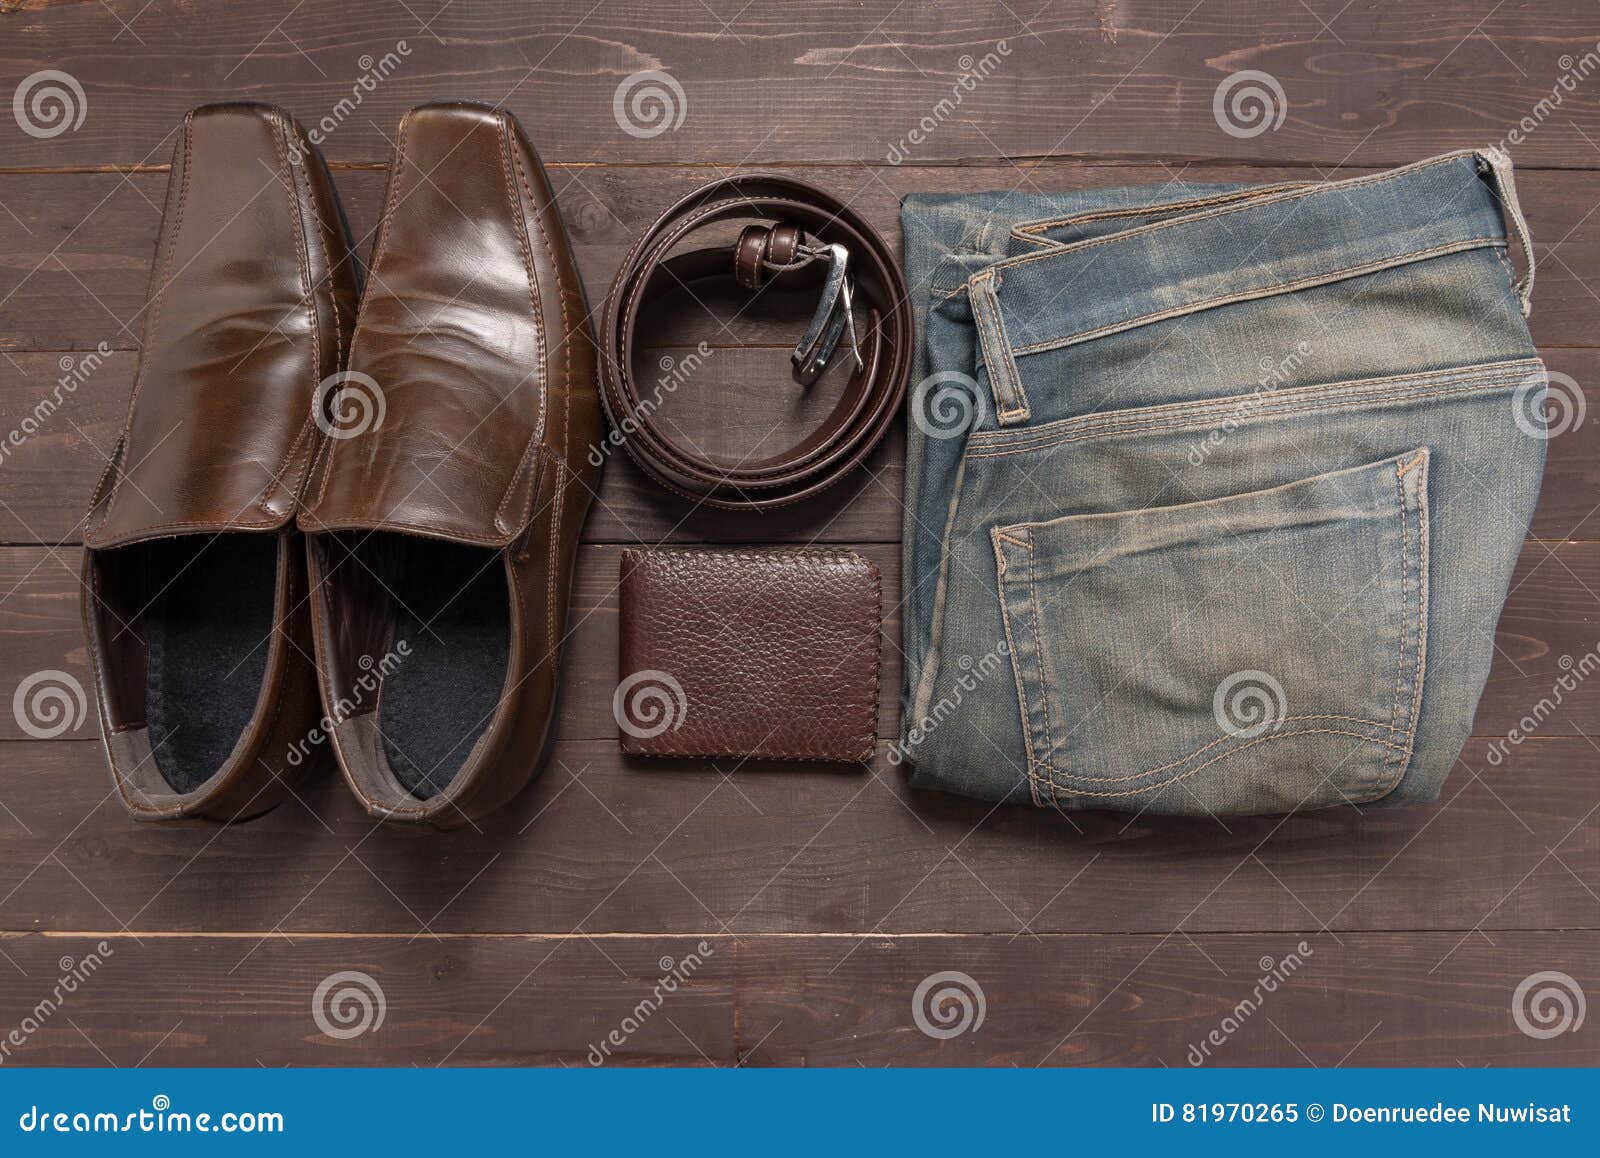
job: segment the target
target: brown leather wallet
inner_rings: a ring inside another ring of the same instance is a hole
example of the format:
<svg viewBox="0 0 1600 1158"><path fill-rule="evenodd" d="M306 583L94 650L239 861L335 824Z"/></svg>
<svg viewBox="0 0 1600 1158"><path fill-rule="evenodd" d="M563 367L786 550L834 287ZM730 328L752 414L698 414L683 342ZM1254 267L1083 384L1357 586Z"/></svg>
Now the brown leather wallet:
<svg viewBox="0 0 1600 1158"><path fill-rule="evenodd" d="M757 550L654 549L624 551L621 566L620 682L612 699L623 751L632 755L863 762L873 754L879 679L881 577L874 563L852 551L825 549Z"/></svg>

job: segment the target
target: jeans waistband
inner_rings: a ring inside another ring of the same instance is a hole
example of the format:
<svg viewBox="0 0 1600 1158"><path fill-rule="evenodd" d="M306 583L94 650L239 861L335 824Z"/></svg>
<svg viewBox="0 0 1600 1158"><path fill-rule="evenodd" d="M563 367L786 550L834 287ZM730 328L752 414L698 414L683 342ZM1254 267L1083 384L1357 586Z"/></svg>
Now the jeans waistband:
<svg viewBox="0 0 1600 1158"><path fill-rule="evenodd" d="M1337 182L1271 186L1156 206L1145 213L1139 207L1017 224L1011 231L1008 256L973 276L966 284L1002 425L1026 420L1029 412L1017 378L1015 359L1214 307L1355 277L1414 261L1477 248L1507 248L1509 232L1517 239L1525 270L1516 287L1526 312L1532 281L1532 257L1507 158L1500 150L1460 151L1394 170Z"/></svg>

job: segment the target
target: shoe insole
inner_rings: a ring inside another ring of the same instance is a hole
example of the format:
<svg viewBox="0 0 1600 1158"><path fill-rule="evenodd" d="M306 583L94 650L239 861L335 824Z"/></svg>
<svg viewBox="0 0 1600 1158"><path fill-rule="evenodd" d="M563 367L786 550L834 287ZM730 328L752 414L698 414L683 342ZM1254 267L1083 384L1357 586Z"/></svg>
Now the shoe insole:
<svg viewBox="0 0 1600 1158"><path fill-rule="evenodd" d="M498 707L504 689L510 642L509 594L504 565L497 551L406 536L373 534L356 552L380 575L392 606L390 652L403 639L409 651L385 676L379 698L378 725L388 763L399 783L417 798L428 799L444 789L459 770Z"/></svg>
<svg viewBox="0 0 1600 1158"><path fill-rule="evenodd" d="M159 541L133 548L145 552L145 581L152 598L138 629L145 642L147 658L146 718L155 765L176 792L192 792L211 777L228 757L254 713L265 674L272 632L277 539L276 535L226 534Z"/></svg>

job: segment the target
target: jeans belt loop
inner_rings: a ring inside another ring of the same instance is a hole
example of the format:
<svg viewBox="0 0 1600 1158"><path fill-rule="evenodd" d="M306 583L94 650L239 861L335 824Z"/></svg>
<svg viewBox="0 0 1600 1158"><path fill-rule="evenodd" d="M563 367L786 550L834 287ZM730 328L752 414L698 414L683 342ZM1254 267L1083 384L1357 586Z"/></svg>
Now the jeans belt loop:
<svg viewBox="0 0 1600 1158"><path fill-rule="evenodd" d="M1027 421L1030 416L1028 400L1021 383L1013 354L1008 344L996 297L994 271L988 270L974 276L968 280L969 296L996 406L997 421L1002 427Z"/></svg>
<svg viewBox="0 0 1600 1158"><path fill-rule="evenodd" d="M1499 146L1488 146L1476 151L1481 168L1486 169L1491 176L1507 227L1508 234L1512 234L1523 253L1525 272L1514 284L1525 317L1531 315L1531 300L1536 264L1529 231L1516 191L1510 154Z"/></svg>

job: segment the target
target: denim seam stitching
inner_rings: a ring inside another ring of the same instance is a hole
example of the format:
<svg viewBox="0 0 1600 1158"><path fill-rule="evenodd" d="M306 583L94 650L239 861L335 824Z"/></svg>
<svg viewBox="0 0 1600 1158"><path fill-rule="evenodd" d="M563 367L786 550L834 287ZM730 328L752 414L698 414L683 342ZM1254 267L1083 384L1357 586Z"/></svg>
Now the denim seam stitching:
<svg viewBox="0 0 1600 1158"><path fill-rule="evenodd" d="M1239 754L1255 746L1272 740L1322 734L1346 735L1367 742L1391 748L1400 747L1395 744L1358 733L1335 729L1308 729L1289 733L1278 732L1256 738L1236 748L1221 754L1179 775L1153 785L1146 785L1126 790L1102 792L1072 788L1068 790L1074 795L1088 797L1118 797L1163 790L1215 764Z"/></svg>
<svg viewBox="0 0 1600 1158"><path fill-rule="evenodd" d="M1411 583L1411 550L1408 526L1411 516L1406 500L1403 463L1396 467L1396 498L1399 511L1401 542L1401 626L1402 634L1397 663L1395 698L1391 718L1398 718L1403 690L1402 675L1408 636L1412 635L1411 599L1408 589ZM1372 799L1390 792L1403 774L1402 761L1408 749L1402 746L1398 752L1391 754L1384 762L1383 776ZM1414 729L1414 719L1407 724ZM1395 765L1393 772L1388 771L1391 765Z"/></svg>
<svg viewBox="0 0 1600 1158"><path fill-rule="evenodd" d="M1332 412L1388 403L1401 404L1432 398L1510 388L1513 384L1505 381L1497 374L1487 376L1462 379L1439 390L1389 395L1386 388L1374 388L1339 399L1325 398L1309 399L1298 405L1262 410L1255 418L1267 418L1309 412ZM1039 450L1097 437L1136 433L1162 433L1209 425L1203 420L1220 412L1213 410L1178 416L1171 421L1109 423L1085 432L1019 446L1000 444L1000 449L967 451L967 459L997 458ZM1235 396L1228 401L1235 402L1243 396Z"/></svg>
<svg viewBox="0 0 1600 1158"><path fill-rule="evenodd" d="M1518 288L1518 275L1510 256L1510 248L1509 243L1503 247L1495 247L1495 254L1505 269L1508 277L1509 288L1514 292L1520 292Z"/></svg>
<svg viewBox="0 0 1600 1158"><path fill-rule="evenodd" d="M1021 432L974 432L968 443L976 443L980 452L991 446L1026 449L1030 439L1051 439L1055 435L1081 429L1093 434L1105 429L1160 423L1168 418L1182 421L1224 416L1242 401L1258 399L1259 395L1245 394L1085 414L1039 424ZM1541 358L1534 356L1455 368L1340 380L1282 391L1271 391L1261 405L1269 409L1277 398L1284 406L1297 401L1313 402L1345 392L1353 399L1376 393L1381 394L1408 383L1423 385L1442 383L1450 387L1496 381L1518 369L1544 368Z"/></svg>
<svg viewBox="0 0 1600 1158"><path fill-rule="evenodd" d="M1420 713L1420 699L1425 670L1427 607L1426 596L1428 547L1426 489L1427 455L1419 454L1421 471L1414 510L1407 509L1404 487L1404 468L1399 471L1402 512L1402 535L1407 521L1414 516L1417 521L1418 542L1416 568L1415 658L1411 684L1412 700L1404 749L1391 778L1374 799L1393 791L1404 777L1414 754L1415 735ZM1409 563L1409 547L1402 550Z"/></svg>
<svg viewBox="0 0 1600 1158"><path fill-rule="evenodd" d="M1032 415L1026 392L1022 384L1019 371L1015 363L1015 352L1012 346L1007 328L996 298L991 304L993 315L993 324L1004 359L1003 371L1011 391L1019 405L997 414L998 419L1010 418L1027 419Z"/></svg>
<svg viewBox="0 0 1600 1158"><path fill-rule="evenodd" d="M1198 747L1179 758L1158 766L1135 773L1114 777L1076 776L1081 783L1105 784L1123 783L1148 777L1179 767L1235 737L1225 735ZM1333 721L1364 725L1379 730L1391 730L1383 722L1336 714L1313 714L1301 716L1290 716L1278 721L1280 728L1283 724L1319 721ZM1046 763L1046 767L1069 778L1077 774ZM1400 747L1392 742L1373 738L1374 742ZM1162 786L1158 784L1144 786L1134 790L1139 791ZM1308 729L1291 733L1296 735L1309 734L1314 730ZM1364 734L1344 731L1338 734L1361 735L1366 738ZM1064 787L1076 791L1069 782Z"/></svg>
<svg viewBox="0 0 1600 1158"><path fill-rule="evenodd" d="M1027 356L1086 342L1176 317L1197 313L1229 304L1256 300L1378 273L1429 258L1484 248L1500 248L1507 244L1503 239L1480 236L1382 258L1317 274L1211 298L1142 315L1086 330L1016 348L1016 356Z"/></svg>
<svg viewBox="0 0 1600 1158"><path fill-rule="evenodd" d="M1043 738L1045 745L1054 747L1055 739L1051 707L1052 681L1045 653L1034 562L1035 557L1031 549L1028 556L1028 582L1030 610L1032 621L1044 720ZM1054 767L1049 760L1042 760L1046 768Z"/></svg>
<svg viewBox="0 0 1600 1158"><path fill-rule="evenodd" d="M1249 209L1289 202L1318 193L1363 187L1409 176L1432 167L1455 162L1474 153L1470 150L1461 150L1413 165L1343 181L1317 183L1261 199L1176 218L1171 221L1157 222L1103 238L1085 240L1052 252L1022 256L1000 263L1006 267L1013 267L1119 241L1174 226L1208 220Z"/></svg>
<svg viewBox="0 0 1600 1158"><path fill-rule="evenodd" d="M1409 583L1409 537L1407 531L1409 513L1406 508L1404 475L1405 463L1396 465L1395 480L1395 494L1399 517L1400 551L1400 645L1397 649L1395 681L1391 707L1389 732L1392 738L1397 732L1396 722L1399 718L1407 637L1410 635L1408 607L1410 601L1407 590ZM1382 788L1389 779L1389 766L1395 762L1396 754L1391 753L1384 762L1377 787Z"/></svg>
<svg viewBox="0 0 1600 1158"><path fill-rule="evenodd" d="M1095 221L1123 219L1191 209L1204 209L1231 202L1254 203L1268 195L1314 185L1332 184L1327 182L1276 182L1221 194L1107 210L1090 211L1058 217L1023 221L1013 228L1011 236L1030 242L1057 245L1061 244L1036 237L1038 231Z"/></svg>
<svg viewBox="0 0 1600 1158"><path fill-rule="evenodd" d="M1039 795L1039 778L1037 772L1037 763L1031 737L1031 725L1022 675L1020 668L1021 656L1016 648L1008 603L1005 594L1007 565L995 530L990 530L997 562L997 593L1018 696L1021 723L1024 742L1030 793L1036 806L1044 807Z"/></svg>
<svg viewBox="0 0 1600 1158"><path fill-rule="evenodd" d="M998 280L985 294L972 297L973 314L978 327L988 369L992 392L995 397L997 418L1002 421L1009 419L1026 419L1031 413L1020 380L994 294L998 287ZM981 273L972 282L995 280Z"/></svg>

